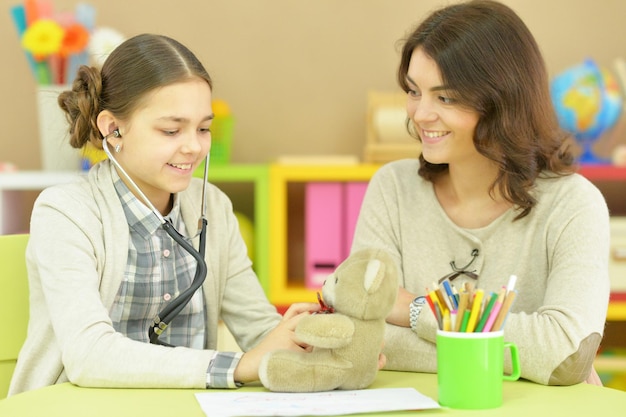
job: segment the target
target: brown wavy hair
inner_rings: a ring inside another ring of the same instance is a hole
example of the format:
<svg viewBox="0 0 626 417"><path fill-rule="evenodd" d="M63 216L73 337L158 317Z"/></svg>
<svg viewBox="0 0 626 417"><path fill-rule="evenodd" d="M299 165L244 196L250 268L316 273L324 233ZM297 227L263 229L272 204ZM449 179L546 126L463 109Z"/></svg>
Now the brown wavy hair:
<svg viewBox="0 0 626 417"><path fill-rule="evenodd" d="M413 51L418 47L437 64L444 84L457 93L455 97L461 105L475 110L480 115L473 139L476 150L499 166L499 173L491 187L492 192L497 186L503 197L521 209L516 219L526 216L537 202L530 192L536 179L542 172L549 171L558 175L567 175L575 170L573 155L568 146L567 135L559 126L549 91L549 79L544 61L537 43L527 27L512 9L496 1L478 0L453 5L434 11L404 40L397 76L399 84L405 92L409 91L406 76ZM448 170L448 164L431 164L420 155L419 175L431 182ZM407 127L412 135L419 139L411 121L407 119Z"/></svg>
<svg viewBox="0 0 626 417"><path fill-rule="evenodd" d="M83 65L79 69L71 90L63 92L59 95L58 104L65 113L70 126L70 145L75 148L82 148L88 141L98 148L102 148L102 136L97 126L97 117L101 111L108 110L120 120L128 120L141 103L146 94L157 88L194 78L204 79L212 89L211 77L196 56L186 47L174 39L162 35L148 34L141 34L126 40L113 51L106 60L101 71L97 68Z"/></svg>

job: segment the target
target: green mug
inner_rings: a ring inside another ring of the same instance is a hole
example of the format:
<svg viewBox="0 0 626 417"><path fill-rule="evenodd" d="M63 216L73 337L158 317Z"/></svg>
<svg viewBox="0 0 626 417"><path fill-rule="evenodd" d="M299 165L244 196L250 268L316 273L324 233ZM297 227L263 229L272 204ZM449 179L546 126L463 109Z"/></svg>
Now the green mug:
<svg viewBox="0 0 626 417"><path fill-rule="evenodd" d="M503 398L502 394L503 380L514 381L520 377L520 367L517 347L514 343L504 342L503 331L485 332L454 332L438 330L436 347L437 355L438 391L440 405L452 408L463 409L485 409L496 408L502 405ZM512 373L508 375L504 373L504 349L510 349L512 368Z"/></svg>

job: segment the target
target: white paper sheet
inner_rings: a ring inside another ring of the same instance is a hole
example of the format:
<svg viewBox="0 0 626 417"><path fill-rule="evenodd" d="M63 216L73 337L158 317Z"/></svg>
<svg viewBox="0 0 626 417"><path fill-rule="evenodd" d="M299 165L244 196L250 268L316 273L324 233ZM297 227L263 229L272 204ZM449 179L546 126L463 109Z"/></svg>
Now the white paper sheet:
<svg viewBox="0 0 626 417"><path fill-rule="evenodd" d="M270 416L317 416L407 410L416 410L440 408L437 402L412 388L385 388L348 391L337 390L325 392L309 393L248 392L236 390L227 392L219 391L209 391L196 394L196 398L205 414L211 417Z"/></svg>

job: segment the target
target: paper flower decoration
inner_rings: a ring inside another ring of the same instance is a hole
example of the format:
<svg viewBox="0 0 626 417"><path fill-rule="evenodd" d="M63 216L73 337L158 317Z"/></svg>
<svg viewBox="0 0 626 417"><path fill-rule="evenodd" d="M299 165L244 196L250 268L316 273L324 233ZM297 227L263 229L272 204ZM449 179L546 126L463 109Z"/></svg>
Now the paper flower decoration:
<svg viewBox="0 0 626 417"><path fill-rule="evenodd" d="M74 54L78 54L85 50L89 42L90 34L84 26L74 23L65 28L64 36L62 42L59 52L62 57L66 57Z"/></svg>
<svg viewBox="0 0 626 417"><path fill-rule="evenodd" d="M64 29L56 22L49 19L42 19L34 22L32 25L28 26L22 37L22 46L38 60L41 60L60 51L64 36Z"/></svg>
<svg viewBox="0 0 626 417"><path fill-rule="evenodd" d="M92 44L98 51L98 57L105 56L116 46L125 39L122 35L111 29L95 29L95 9L90 5L83 3L77 4L73 12L55 12L51 0L24 0L24 4L11 7L11 16L15 25L20 42L38 84L70 84L76 75L79 65L89 65Z"/></svg>
<svg viewBox="0 0 626 417"><path fill-rule="evenodd" d="M89 42L88 49L93 64L98 67L101 67L108 56L115 48L125 40L125 37L119 32L111 28L105 27L100 28L96 28L92 34Z"/></svg>

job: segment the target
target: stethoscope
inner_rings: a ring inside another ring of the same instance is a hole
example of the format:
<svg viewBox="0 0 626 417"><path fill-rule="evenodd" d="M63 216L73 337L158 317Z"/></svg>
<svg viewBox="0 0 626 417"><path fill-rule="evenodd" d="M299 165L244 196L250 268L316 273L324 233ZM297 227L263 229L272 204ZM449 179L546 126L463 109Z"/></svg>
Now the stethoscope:
<svg viewBox="0 0 626 417"><path fill-rule="evenodd" d="M131 186L139 197L143 201L159 220L163 229L198 262L194 278L189 288L182 292L160 311L154 319L148 330L149 339L150 343L166 346L174 347L158 339L172 321L190 301L194 294L201 286L207 276L207 267L204 257L205 253L207 220L206 215L206 192L210 152L206 155L204 170L202 194L201 216L198 222L199 250L195 249L187 239L175 229L170 220L164 218L140 189L113 155L108 146L107 139L111 136L121 139L121 134L118 129L103 137L103 149L108 157Z"/></svg>

